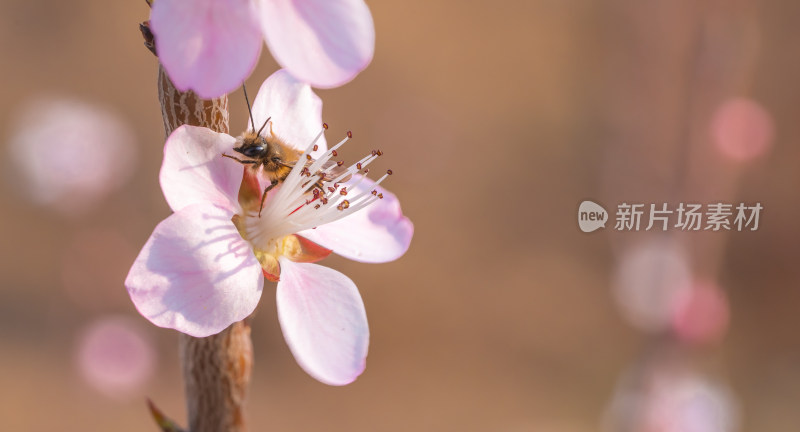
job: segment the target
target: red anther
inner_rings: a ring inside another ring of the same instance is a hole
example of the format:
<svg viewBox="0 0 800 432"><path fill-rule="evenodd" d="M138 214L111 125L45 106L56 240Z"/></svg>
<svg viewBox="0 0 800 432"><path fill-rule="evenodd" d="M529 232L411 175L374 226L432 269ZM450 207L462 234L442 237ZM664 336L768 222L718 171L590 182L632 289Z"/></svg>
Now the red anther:
<svg viewBox="0 0 800 432"><path fill-rule="evenodd" d="M313 189L312 194L313 195L315 199L319 197L320 192L319 189Z"/></svg>
<svg viewBox="0 0 800 432"><path fill-rule="evenodd" d="M380 150L377 150L376 154L378 155L376 156L382 156L383 154L384 153Z"/></svg>
<svg viewBox="0 0 800 432"><path fill-rule="evenodd" d="M320 208L320 204L316 204L318 205L314 205L316 206L313 208L318 209Z"/></svg>
<svg viewBox="0 0 800 432"><path fill-rule="evenodd" d="M342 204L339 204L337 207L338 210L342 211L344 208Z"/></svg>
<svg viewBox="0 0 800 432"><path fill-rule="evenodd" d="M333 157L337 157L338 156L338 152L336 150L332 150L332 155Z"/></svg>
<svg viewBox="0 0 800 432"><path fill-rule="evenodd" d="M347 193L347 189L345 186L340 192L341 195L346 196L348 192Z"/></svg>
<svg viewBox="0 0 800 432"><path fill-rule="evenodd" d="M372 190L371 194L376 196L377 194L377 190Z"/></svg>
<svg viewBox="0 0 800 432"><path fill-rule="evenodd" d="M330 187L329 185L328 189L330 192L334 192L335 190L335 188L334 187Z"/></svg>
<svg viewBox="0 0 800 432"><path fill-rule="evenodd" d="M387 173L388 175L392 175L393 173L394 172L390 169L386 171L388 172Z"/></svg>
<svg viewBox="0 0 800 432"><path fill-rule="evenodd" d="M372 150L371 153L372 156L376 156L377 155L377 151L376 150Z"/></svg>
<svg viewBox="0 0 800 432"><path fill-rule="evenodd" d="M378 198L381 199L383 199L383 195L381 192L379 195L378 193Z"/></svg>
<svg viewBox="0 0 800 432"><path fill-rule="evenodd" d="M326 131L328 129L328 125L327 123L323 123L323 127Z"/></svg>
<svg viewBox="0 0 800 432"><path fill-rule="evenodd" d="M364 168L363 173L366 174L369 172L369 168Z"/></svg>
<svg viewBox="0 0 800 432"><path fill-rule="evenodd" d="M362 164L361 163L357 163L357 165L356 165L358 170L361 170L362 166Z"/></svg>
<svg viewBox="0 0 800 432"><path fill-rule="evenodd" d="M349 206L350 204L348 200L344 200L342 203L342 205L343 205L345 209L350 207Z"/></svg>
<svg viewBox="0 0 800 432"><path fill-rule="evenodd" d="M317 147L319 146L315 144L313 147L313 151L317 151L319 147Z"/></svg>
<svg viewBox="0 0 800 432"><path fill-rule="evenodd" d="M306 155L307 160L311 161L312 159L311 155L306 154L308 155Z"/></svg>
<svg viewBox="0 0 800 432"><path fill-rule="evenodd" d="M343 161L337 161L337 166L341 166L345 163Z"/></svg>
<svg viewBox="0 0 800 432"><path fill-rule="evenodd" d="M352 138L352 133L351 131L347 131L347 136L348 138Z"/></svg>
<svg viewBox="0 0 800 432"><path fill-rule="evenodd" d="M322 197L321 199L321 203L324 205L328 203L328 199L326 197Z"/></svg>

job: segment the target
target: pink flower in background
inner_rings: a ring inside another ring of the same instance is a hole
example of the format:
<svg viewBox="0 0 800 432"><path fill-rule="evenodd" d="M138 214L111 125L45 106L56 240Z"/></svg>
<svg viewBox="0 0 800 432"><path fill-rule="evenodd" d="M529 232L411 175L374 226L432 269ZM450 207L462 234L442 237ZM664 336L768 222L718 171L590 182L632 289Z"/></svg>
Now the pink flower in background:
<svg viewBox="0 0 800 432"><path fill-rule="evenodd" d="M739 430L739 413L737 401L731 391L725 383L680 364L672 364L664 362L645 368L640 367L630 370L620 379L610 405L605 414L603 430L610 431L627 430L641 432L733 432Z"/></svg>
<svg viewBox="0 0 800 432"><path fill-rule="evenodd" d="M235 89L243 83L255 67L264 41L279 64L299 80L320 88L337 87L349 81L369 64L374 52L374 27L371 13L363 0L159 0L154 2L150 22L155 37L159 58L177 88L181 90L191 89L204 98L218 97Z"/></svg>
<svg viewBox="0 0 800 432"><path fill-rule="evenodd" d="M47 206L67 215L79 215L84 213L103 198L125 184L136 168L137 156L133 131L127 123L113 112L95 104L73 98L40 98L22 106L20 115L13 122L13 132L7 141L10 160L23 179L13 176L15 189L23 192L26 197L39 204Z"/></svg>
<svg viewBox="0 0 800 432"><path fill-rule="evenodd" d="M691 289L692 275L687 253L676 240L661 238L648 238L624 251L617 269L612 287L613 293L622 314L631 324L640 330L657 333L669 328L677 304L683 293Z"/></svg>
<svg viewBox="0 0 800 432"><path fill-rule="evenodd" d="M138 311L153 323L198 337L209 336L250 315L260 299L264 277L278 281L276 294L279 320L286 340L299 364L311 375L326 384L343 385L353 381L364 369L369 337L365 308L355 284L345 275L314 263L332 252L361 262L387 262L404 255L414 231L411 222L403 216L397 197L380 188L376 183L357 173L357 166L350 167L354 179L336 188L330 181L324 186L336 189L323 197L313 198L310 192L316 176L303 176L300 163L283 183L269 193L259 218L260 195L265 179L254 179L238 162L220 156L231 152L237 138L203 128L184 126L174 131L166 142L160 178L164 196L175 213L159 223L129 271L125 284ZM275 133L309 153L316 144L315 155L321 165L347 138L328 152L321 130L321 102L306 84L297 81L284 71L276 72L262 85L252 110L257 125L272 115ZM378 156L370 155L360 161L362 167ZM347 196L340 193L346 185Z"/></svg>
<svg viewBox="0 0 800 432"><path fill-rule="evenodd" d="M83 379L99 392L110 398L119 399L126 399L130 397L141 397L140 391L152 376L156 365L156 353L147 335L137 323L126 317L120 316L110 316L94 321L82 331L77 347L76 358L77 365Z"/></svg>
<svg viewBox="0 0 800 432"><path fill-rule="evenodd" d="M710 132L712 141L719 152L729 158L736 161L747 161L766 154L772 146L775 135L775 125L772 115L757 101L747 98L730 98L722 103L714 112L710 126Z"/></svg>

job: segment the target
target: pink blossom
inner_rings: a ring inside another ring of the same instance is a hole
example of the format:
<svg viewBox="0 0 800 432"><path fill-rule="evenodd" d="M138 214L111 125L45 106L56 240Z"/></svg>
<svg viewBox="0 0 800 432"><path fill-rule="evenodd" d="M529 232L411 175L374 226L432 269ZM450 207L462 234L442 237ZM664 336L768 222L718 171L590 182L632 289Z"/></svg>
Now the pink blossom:
<svg viewBox="0 0 800 432"><path fill-rule="evenodd" d="M7 141L10 162L20 173L22 180L15 177L15 189L23 192L28 199L69 216L78 216L88 211L104 198L124 185L135 171L137 162L136 139L130 125L112 111L89 101L65 97L41 97L23 105L17 118L11 122L13 130Z"/></svg>
<svg viewBox="0 0 800 432"><path fill-rule="evenodd" d="M714 112L710 126L710 132L713 143L720 153L733 160L742 162L754 159L767 153L772 146L775 134L775 124L772 116L766 108L753 99L745 98L731 98L723 102Z"/></svg>
<svg viewBox="0 0 800 432"><path fill-rule="evenodd" d="M264 41L278 63L299 80L321 88L337 87L349 81L369 64L373 56L375 36L372 15L363 0L159 0L154 2L151 14L151 27L155 36L159 58L177 88L181 90L193 90L205 98L217 97L235 89L249 76L256 64Z"/></svg>
<svg viewBox="0 0 800 432"><path fill-rule="evenodd" d="M736 399L726 384L712 377L693 370L685 365L664 362L628 371L620 380L604 420L605 425L604 430L611 431L627 430L645 432L733 432L739 430L739 413Z"/></svg>
<svg viewBox="0 0 800 432"><path fill-rule="evenodd" d="M124 316L110 316L96 320L87 326L81 333L75 357L78 368L84 380L103 395L116 399L125 399L136 396L140 397L141 389L152 376L156 365L156 353L147 335L137 323Z"/></svg>
<svg viewBox="0 0 800 432"><path fill-rule="evenodd" d="M252 313L261 297L264 278L277 281L278 316L286 340L300 366L319 381L337 386L352 382L364 369L369 337L365 308L356 286L346 275L314 263L332 252L362 262L387 262L406 253L414 227L403 215L396 197L382 188L375 182L358 173L356 165L349 167L353 179L336 188L332 182L323 179L334 191L319 197L310 193L318 176L301 174L301 163L282 184L269 192L259 217L260 195L265 180L248 168L244 170L239 163L220 155L230 153L238 139L203 128L184 126L174 131L166 141L160 179L166 200L175 213L159 223L130 270L125 284L138 312L155 324L201 338L217 333ZM334 150L346 142L347 138L328 151L321 128L321 102L306 84L301 83L284 71L277 72L264 82L253 105L255 124L262 124L271 113L274 133L309 153L317 145L315 155L319 164L331 158ZM363 167L377 156L369 155L360 161ZM311 164L310 173L319 171ZM347 186L347 197L340 193Z"/></svg>

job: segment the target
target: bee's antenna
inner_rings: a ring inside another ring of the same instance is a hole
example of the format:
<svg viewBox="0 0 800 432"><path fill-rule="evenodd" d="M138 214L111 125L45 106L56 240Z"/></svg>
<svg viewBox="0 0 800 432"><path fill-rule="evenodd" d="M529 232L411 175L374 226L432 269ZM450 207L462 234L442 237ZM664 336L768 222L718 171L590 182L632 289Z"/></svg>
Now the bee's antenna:
<svg viewBox="0 0 800 432"><path fill-rule="evenodd" d="M261 132L267 124L271 119L271 115L264 123L260 129L259 130L257 134L258 135L260 136Z"/></svg>
<svg viewBox="0 0 800 432"><path fill-rule="evenodd" d="M255 127L254 123L253 118L251 107L246 90L246 86L243 82L242 88L243 86L243 91L247 106L251 122L252 129L255 131Z"/></svg>

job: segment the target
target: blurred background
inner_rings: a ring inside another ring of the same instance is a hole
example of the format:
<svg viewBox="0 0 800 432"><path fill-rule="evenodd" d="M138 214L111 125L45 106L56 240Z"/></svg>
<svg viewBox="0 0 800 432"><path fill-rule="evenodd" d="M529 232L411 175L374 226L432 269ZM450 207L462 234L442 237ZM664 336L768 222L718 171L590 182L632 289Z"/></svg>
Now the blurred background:
<svg viewBox="0 0 800 432"><path fill-rule="evenodd" d="M800 429L800 347L796 330L800 324L800 202L798 196L800 69L800 3L789 1L641 1L535 0L502 2L413 0L404 2L368 2L376 24L376 55L368 69L342 88L318 91L331 132L353 130L352 155L380 147L395 174L386 186L398 195L417 232L407 255L394 263L367 266L332 256L326 263L350 276L361 289L372 329L367 371L353 384L339 388L319 384L298 367L283 340L275 312L274 287L268 284L252 328L256 356L247 410L250 429L264 431L794 431ZM156 90L157 60L143 46L137 25L150 13L145 2L0 0L0 49L3 54L0 138L3 146L0 287L0 429L10 431L77 430L156 431L143 402L149 396L170 416L186 424L175 332L154 327L137 314L122 284L131 263L157 223L170 214L157 180L164 137ZM756 231L645 231L647 212L639 232L614 230L614 213L620 203L668 204L672 210L681 202L763 205ZM581 233L576 218L579 203L587 198L604 205L613 219L603 231ZM247 116L243 96L231 94L231 130L245 129ZM248 85L254 90L277 66L265 49Z"/></svg>

